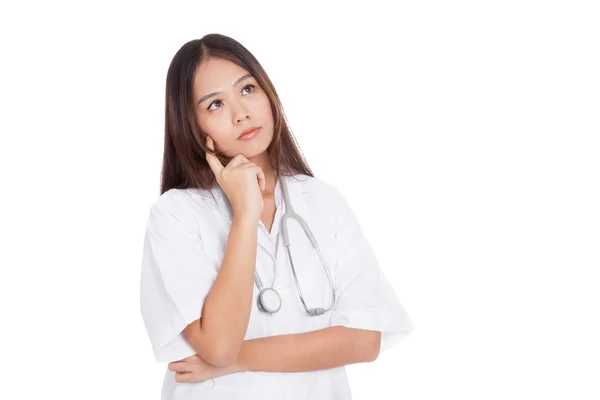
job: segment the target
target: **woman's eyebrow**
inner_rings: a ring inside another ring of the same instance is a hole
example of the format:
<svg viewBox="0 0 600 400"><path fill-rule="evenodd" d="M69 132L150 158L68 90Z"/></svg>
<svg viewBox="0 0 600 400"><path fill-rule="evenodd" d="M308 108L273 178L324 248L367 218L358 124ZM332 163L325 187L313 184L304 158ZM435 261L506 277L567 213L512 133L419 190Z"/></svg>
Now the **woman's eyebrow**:
<svg viewBox="0 0 600 400"><path fill-rule="evenodd" d="M198 105L209 98L221 93L222 92L214 92L206 95L201 98L200 99L197 103L197 105ZM245 75L244 75L236 80L232 86L233 87L234 87L242 81L245 80L245 79L254 76L250 73L249 73Z"/></svg>

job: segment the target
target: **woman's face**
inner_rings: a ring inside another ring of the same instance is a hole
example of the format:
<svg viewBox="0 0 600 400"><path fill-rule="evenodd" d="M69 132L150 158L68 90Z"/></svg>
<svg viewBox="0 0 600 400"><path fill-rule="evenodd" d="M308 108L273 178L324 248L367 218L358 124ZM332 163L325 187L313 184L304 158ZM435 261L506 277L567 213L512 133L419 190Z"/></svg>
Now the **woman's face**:
<svg viewBox="0 0 600 400"><path fill-rule="evenodd" d="M244 69L230 61L221 59L210 58L204 61L197 67L193 84L193 96L200 128L212 138L215 143L215 149L223 151L231 158L238 154L242 154L247 158L253 158L263 153L270 144L274 134L273 119L270 103L266 94L258 84L255 78ZM242 132L253 127L260 127L258 134L254 138L247 140L238 139Z"/></svg>

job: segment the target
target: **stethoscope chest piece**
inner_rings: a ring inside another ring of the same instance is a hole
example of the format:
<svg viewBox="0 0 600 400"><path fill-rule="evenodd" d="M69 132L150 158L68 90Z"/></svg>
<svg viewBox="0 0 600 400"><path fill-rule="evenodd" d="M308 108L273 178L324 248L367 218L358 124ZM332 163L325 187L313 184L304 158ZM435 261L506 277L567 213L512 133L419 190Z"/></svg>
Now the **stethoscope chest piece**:
<svg viewBox="0 0 600 400"><path fill-rule="evenodd" d="M264 288L260 293L258 297L258 306L265 311L270 313L274 313L278 311L281 307L281 299L278 293L274 289L270 288Z"/></svg>

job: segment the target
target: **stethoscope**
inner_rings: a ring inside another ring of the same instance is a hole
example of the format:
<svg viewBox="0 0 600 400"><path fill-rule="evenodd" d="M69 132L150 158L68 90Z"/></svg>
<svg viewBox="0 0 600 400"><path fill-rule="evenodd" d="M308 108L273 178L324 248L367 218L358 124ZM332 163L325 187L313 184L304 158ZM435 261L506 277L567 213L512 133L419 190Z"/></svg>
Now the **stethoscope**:
<svg viewBox="0 0 600 400"><path fill-rule="evenodd" d="M284 177L280 177L279 181L281 185L284 197L286 211L281 220L281 229L284 243L286 247L296 286L301 302L306 312L311 316L315 316L320 315L330 310L334 306L336 298L334 285L326 262L310 229L302 217L298 214L294 212L290 201L288 188ZM326 309L322 308L308 308L304 299L297 277L291 254L289 235L286 223L289 218L295 219L302 227L305 234L318 254L322 265L327 275L332 291L332 303L330 307ZM260 292L257 298L257 302L258 308L262 311L273 314L280 310L281 306L281 297L277 291L272 287L264 287L256 269L255 272L255 282Z"/></svg>

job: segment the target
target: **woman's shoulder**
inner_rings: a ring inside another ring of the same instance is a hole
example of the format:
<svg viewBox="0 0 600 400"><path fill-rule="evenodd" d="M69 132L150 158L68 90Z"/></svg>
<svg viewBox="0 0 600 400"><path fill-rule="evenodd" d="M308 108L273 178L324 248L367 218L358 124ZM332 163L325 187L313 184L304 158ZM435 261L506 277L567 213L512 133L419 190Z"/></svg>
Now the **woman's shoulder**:
<svg viewBox="0 0 600 400"><path fill-rule="evenodd" d="M155 217L160 215L185 218L198 213L198 209L205 209L207 205L203 202L209 199L213 199L211 191L207 189L195 188L173 188L166 191L153 200L150 205L149 211L150 217ZM199 202L203 205L199 208Z"/></svg>
<svg viewBox="0 0 600 400"><path fill-rule="evenodd" d="M154 200L151 204L150 209L153 210L155 209L167 211L168 210L181 208L181 206L186 204L189 200L188 189L173 188L166 191L154 199Z"/></svg>
<svg viewBox="0 0 600 400"><path fill-rule="evenodd" d="M311 199L318 201L337 204L345 199L339 189L332 183L326 179L319 177L302 174L293 175L300 183L303 192L309 194Z"/></svg>

